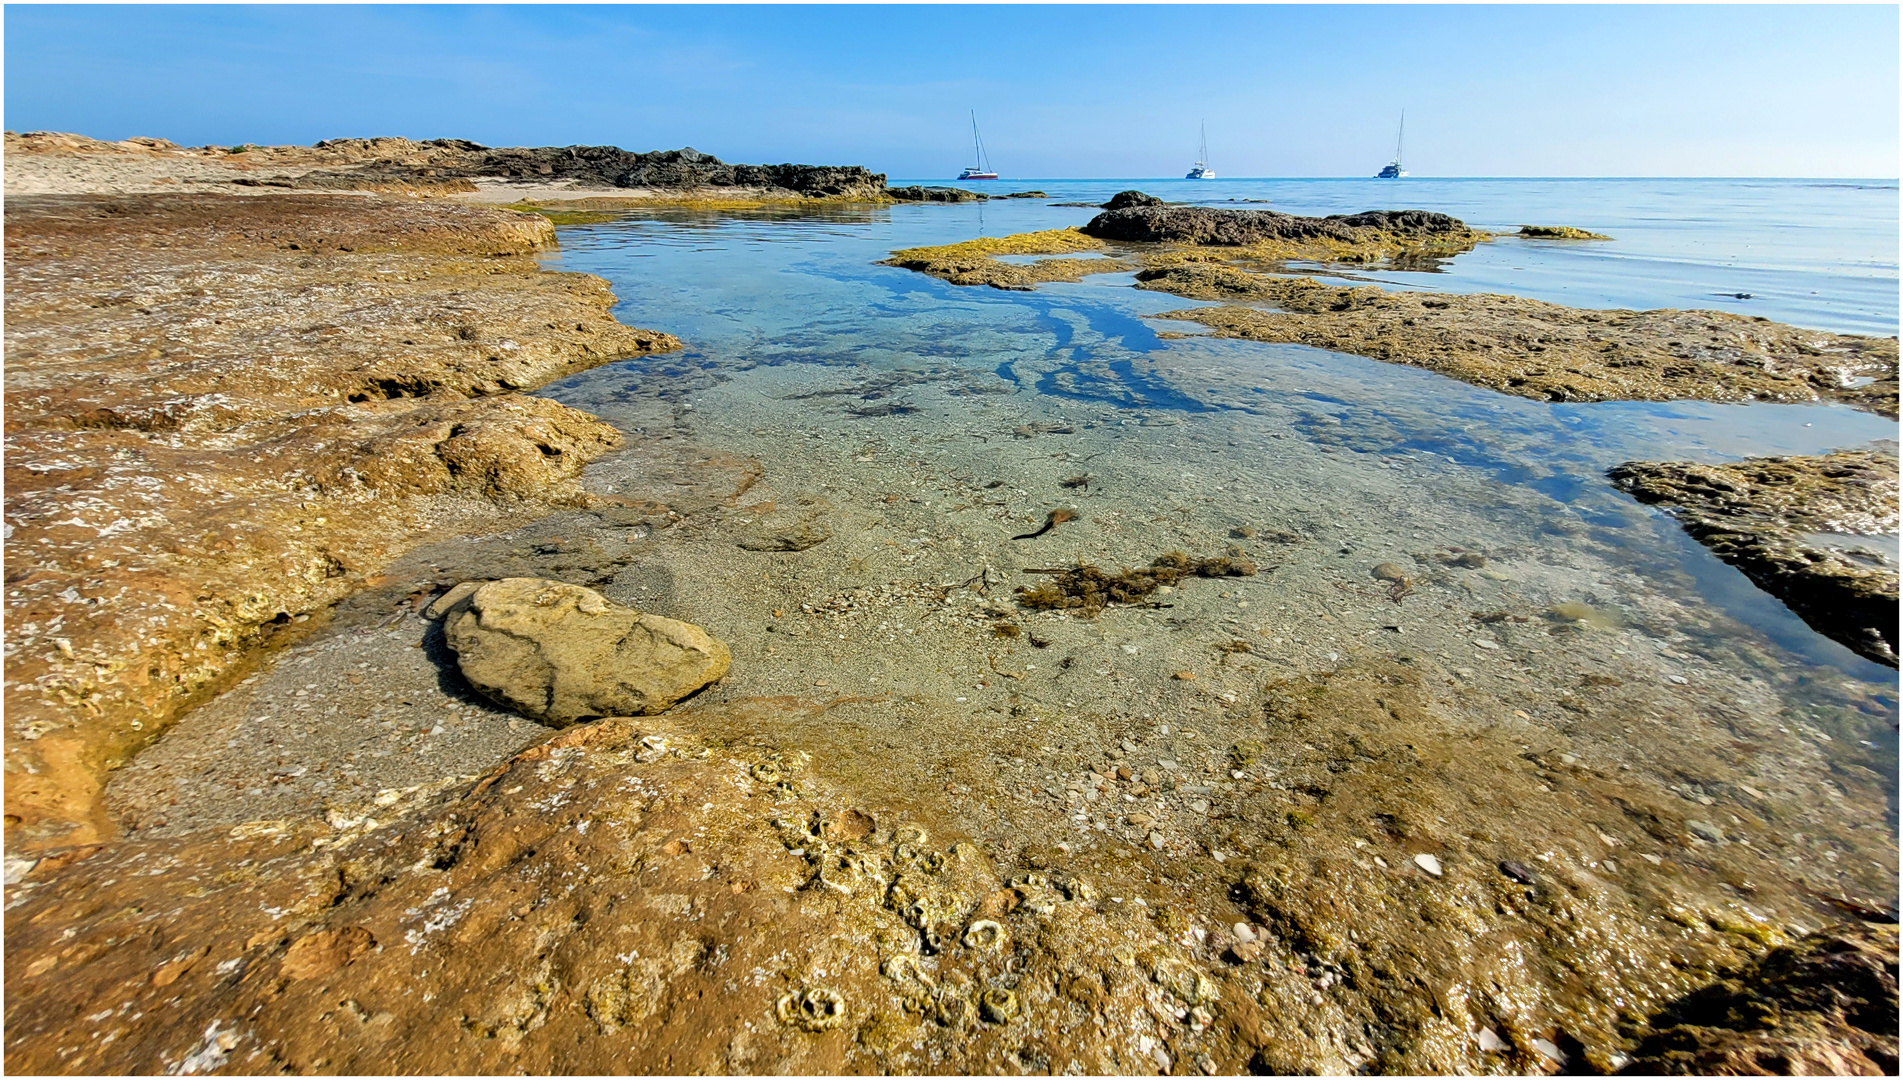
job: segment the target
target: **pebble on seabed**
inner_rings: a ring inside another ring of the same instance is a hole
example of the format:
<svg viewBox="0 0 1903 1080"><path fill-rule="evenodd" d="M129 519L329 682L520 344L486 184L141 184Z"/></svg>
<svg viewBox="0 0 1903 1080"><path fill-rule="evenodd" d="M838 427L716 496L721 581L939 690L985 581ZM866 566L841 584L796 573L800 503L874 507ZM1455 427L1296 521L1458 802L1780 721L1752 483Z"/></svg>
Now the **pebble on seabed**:
<svg viewBox="0 0 1903 1080"><path fill-rule="evenodd" d="M1437 878L1443 876L1443 870L1440 862L1434 855L1422 853L1415 856L1413 860L1418 867L1429 874Z"/></svg>

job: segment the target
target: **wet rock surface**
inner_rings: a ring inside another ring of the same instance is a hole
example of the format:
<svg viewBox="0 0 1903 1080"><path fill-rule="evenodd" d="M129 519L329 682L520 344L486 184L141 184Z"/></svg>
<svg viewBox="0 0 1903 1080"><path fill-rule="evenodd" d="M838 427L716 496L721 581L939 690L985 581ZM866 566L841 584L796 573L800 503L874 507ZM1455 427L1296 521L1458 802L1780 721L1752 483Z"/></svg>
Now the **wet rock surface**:
<svg viewBox="0 0 1903 1080"><path fill-rule="evenodd" d="M1849 451L1810 457L1760 458L1725 464L1627 462L1608 471L1613 483L1644 503L1665 506L1687 532L1796 612L1812 627L1873 661L1897 666L1898 570L1891 558L1853 546L1857 536L1894 536L1898 527L1898 470L1895 452Z"/></svg>
<svg viewBox="0 0 1903 1080"><path fill-rule="evenodd" d="M1183 263L1140 270L1139 286L1196 299L1267 301L1274 310L1230 305L1170 312L1158 317L1196 321L1227 337L1303 344L1419 367L1519 396L1556 401L1643 400L1838 401L1891 417L1897 416L1898 339L1840 335L1715 311L1644 311L1577 309L1522 297L1388 291L1375 286L1346 287L1215 264Z"/></svg>
<svg viewBox="0 0 1903 1080"><path fill-rule="evenodd" d="M667 708L725 674L732 660L728 648L697 626L616 605L591 589L544 579L511 578L452 589L441 617L445 642L455 652L461 673L478 691L526 716L560 728L583 718L651 715Z"/></svg>
<svg viewBox="0 0 1903 1080"><path fill-rule="evenodd" d="M1898 1068L1898 932L1893 920L1888 924L1862 922L1832 925L1775 950L1742 971L1675 1001L1650 1022L1654 1030L1643 1039L1623 1073L1631 1075L1895 1075Z"/></svg>
<svg viewBox="0 0 1903 1080"><path fill-rule="evenodd" d="M241 670L247 650L362 587L393 557L440 528L484 527L587 499L576 482L583 463L620 443L616 430L582 412L516 392L603 362L678 347L673 337L626 327L607 313L613 298L599 278L541 272L531 256L554 241L546 220L495 209L350 196L9 197L7 208L8 837L10 846L82 842L110 831L97 802L103 774L152 740L178 712Z"/></svg>

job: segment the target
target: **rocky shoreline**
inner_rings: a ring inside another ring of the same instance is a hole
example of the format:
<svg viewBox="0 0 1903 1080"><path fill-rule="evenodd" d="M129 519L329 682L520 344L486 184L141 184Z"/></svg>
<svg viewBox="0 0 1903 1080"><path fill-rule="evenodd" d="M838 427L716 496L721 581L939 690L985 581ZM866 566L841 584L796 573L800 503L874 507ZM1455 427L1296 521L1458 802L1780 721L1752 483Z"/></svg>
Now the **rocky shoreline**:
<svg viewBox="0 0 1903 1080"><path fill-rule="evenodd" d="M949 203L1043 197L1043 193L1026 191L997 196L950 187L887 187L885 175L857 166L731 164L692 148L637 153L612 146L526 147L493 148L462 139L411 140L393 137L325 140L310 146L182 146L157 138L108 142L54 132L5 133L9 195L55 194L78 190L159 195L187 190L242 194L274 192L348 192L449 198L478 202L562 206L585 201L598 208L632 205L764 205L824 203Z"/></svg>
<svg viewBox="0 0 1903 1080"><path fill-rule="evenodd" d="M599 278L541 272L531 255L553 244L553 227L533 216L485 208L334 196L42 196L7 200L8 849L18 851L96 841L112 834L97 802L104 777L162 732L174 716L240 672L250 649L372 582L391 558L442 529L481 528L588 499L576 482L583 464L621 442L615 430L581 412L519 393L581 368L679 346L671 336L627 328L607 313L613 299Z"/></svg>
<svg viewBox="0 0 1903 1080"><path fill-rule="evenodd" d="M548 218L431 199L271 193L9 198L7 1065L16 1072L1144 1072L1602 1072L1766 1045L1724 1003L1766 1003L1816 1062L1893 1064L1895 971L1882 930L1824 924L1888 904L1895 844L1880 814L1894 783L1836 754L1824 717L1868 704L1855 686L1797 700L1768 654L1743 678L1723 634L1579 545L1590 587L1630 600L1620 622L1580 601L1579 575L1492 520L1536 516L1505 490L1428 523L1412 514L1441 471L1359 473L1354 505L1384 508L1353 536L1328 519L1336 445L1291 437L1278 489L1195 516L1180 459L1221 477L1248 467L1233 429L1171 424L1147 411L997 393L987 375L955 370L758 369L680 400L630 395L606 421L522 392L592 366L681 344L616 322L601 280L538 270ZM1107 241L1059 231L909 252L926 271L1009 288L1105 268ZM623 645L643 634L681 675L608 694L571 694L573 672L621 674ZM1145 572L1055 571L1066 551L1144 552ZM720 446L699 445L702 409L737 414ZM951 433L917 416L936 397L960 409ZM555 658L541 645L582 625L578 651Z"/></svg>

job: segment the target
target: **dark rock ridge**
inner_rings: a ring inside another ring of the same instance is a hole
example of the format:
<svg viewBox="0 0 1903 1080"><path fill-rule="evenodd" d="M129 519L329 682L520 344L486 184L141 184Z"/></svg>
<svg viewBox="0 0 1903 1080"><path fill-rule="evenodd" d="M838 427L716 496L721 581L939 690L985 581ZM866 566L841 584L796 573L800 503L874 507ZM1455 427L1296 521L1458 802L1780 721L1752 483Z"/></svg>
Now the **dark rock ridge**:
<svg viewBox="0 0 1903 1080"><path fill-rule="evenodd" d="M1624 1073L1630 1075L1896 1075L1898 1068L1898 939L1896 926L1865 923L1830 926L1770 953L1746 970L1679 999L1657 1015Z"/></svg>
<svg viewBox="0 0 1903 1080"><path fill-rule="evenodd" d="M885 193L888 198L901 202L924 202L961 203L987 200L989 196L967 190L948 187L911 185L900 187L887 188Z"/></svg>
<svg viewBox="0 0 1903 1080"><path fill-rule="evenodd" d="M376 174L390 179L493 178L579 182L588 186L682 190L730 187L784 190L804 197L884 199L885 176L860 166L774 165L729 164L691 148L640 153L611 146L593 146L489 148L466 140L440 139L412 145L424 153L404 153L366 162L352 172ZM331 140L316 144L316 150L350 150L363 140Z"/></svg>
<svg viewBox="0 0 1903 1080"><path fill-rule="evenodd" d="M931 202L958 203L979 201L1047 198L1044 191L1026 191L995 195L942 186L909 185L909 186L887 188L885 193L888 198L901 202Z"/></svg>
<svg viewBox="0 0 1903 1080"><path fill-rule="evenodd" d="M1264 210L1237 210L1139 203L1125 196L1151 198L1136 192L1125 192L1112 201L1127 199L1123 208L1106 210L1081 228L1084 233L1104 240L1150 242L1184 242L1203 245L1242 246L1265 242L1321 240L1353 241L1362 230L1373 230L1400 237L1427 239L1469 233L1465 223L1448 215L1423 210L1369 211L1346 216L1305 217Z"/></svg>

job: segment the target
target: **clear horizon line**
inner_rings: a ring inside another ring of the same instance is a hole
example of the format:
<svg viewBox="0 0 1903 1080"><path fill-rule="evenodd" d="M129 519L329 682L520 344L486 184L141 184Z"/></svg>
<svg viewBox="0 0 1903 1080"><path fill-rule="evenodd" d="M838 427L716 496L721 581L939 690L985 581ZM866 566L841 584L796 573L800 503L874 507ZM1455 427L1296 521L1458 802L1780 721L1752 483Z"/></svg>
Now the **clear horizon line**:
<svg viewBox="0 0 1903 1080"><path fill-rule="evenodd" d="M1414 175L1404 178L1383 178L1371 175L1241 176L1192 181L1180 176L1142 177L1134 176L1002 177L994 181L906 176L886 173L888 180L998 184L1068 181L1106 181L1214 183L1251 181L1358 180L1384 179L1397 184L1409 180L1726 180L1858 181L1897 184L1903 178L1840 175L1701 175L1679 174L1559 175Z"/></svg>

